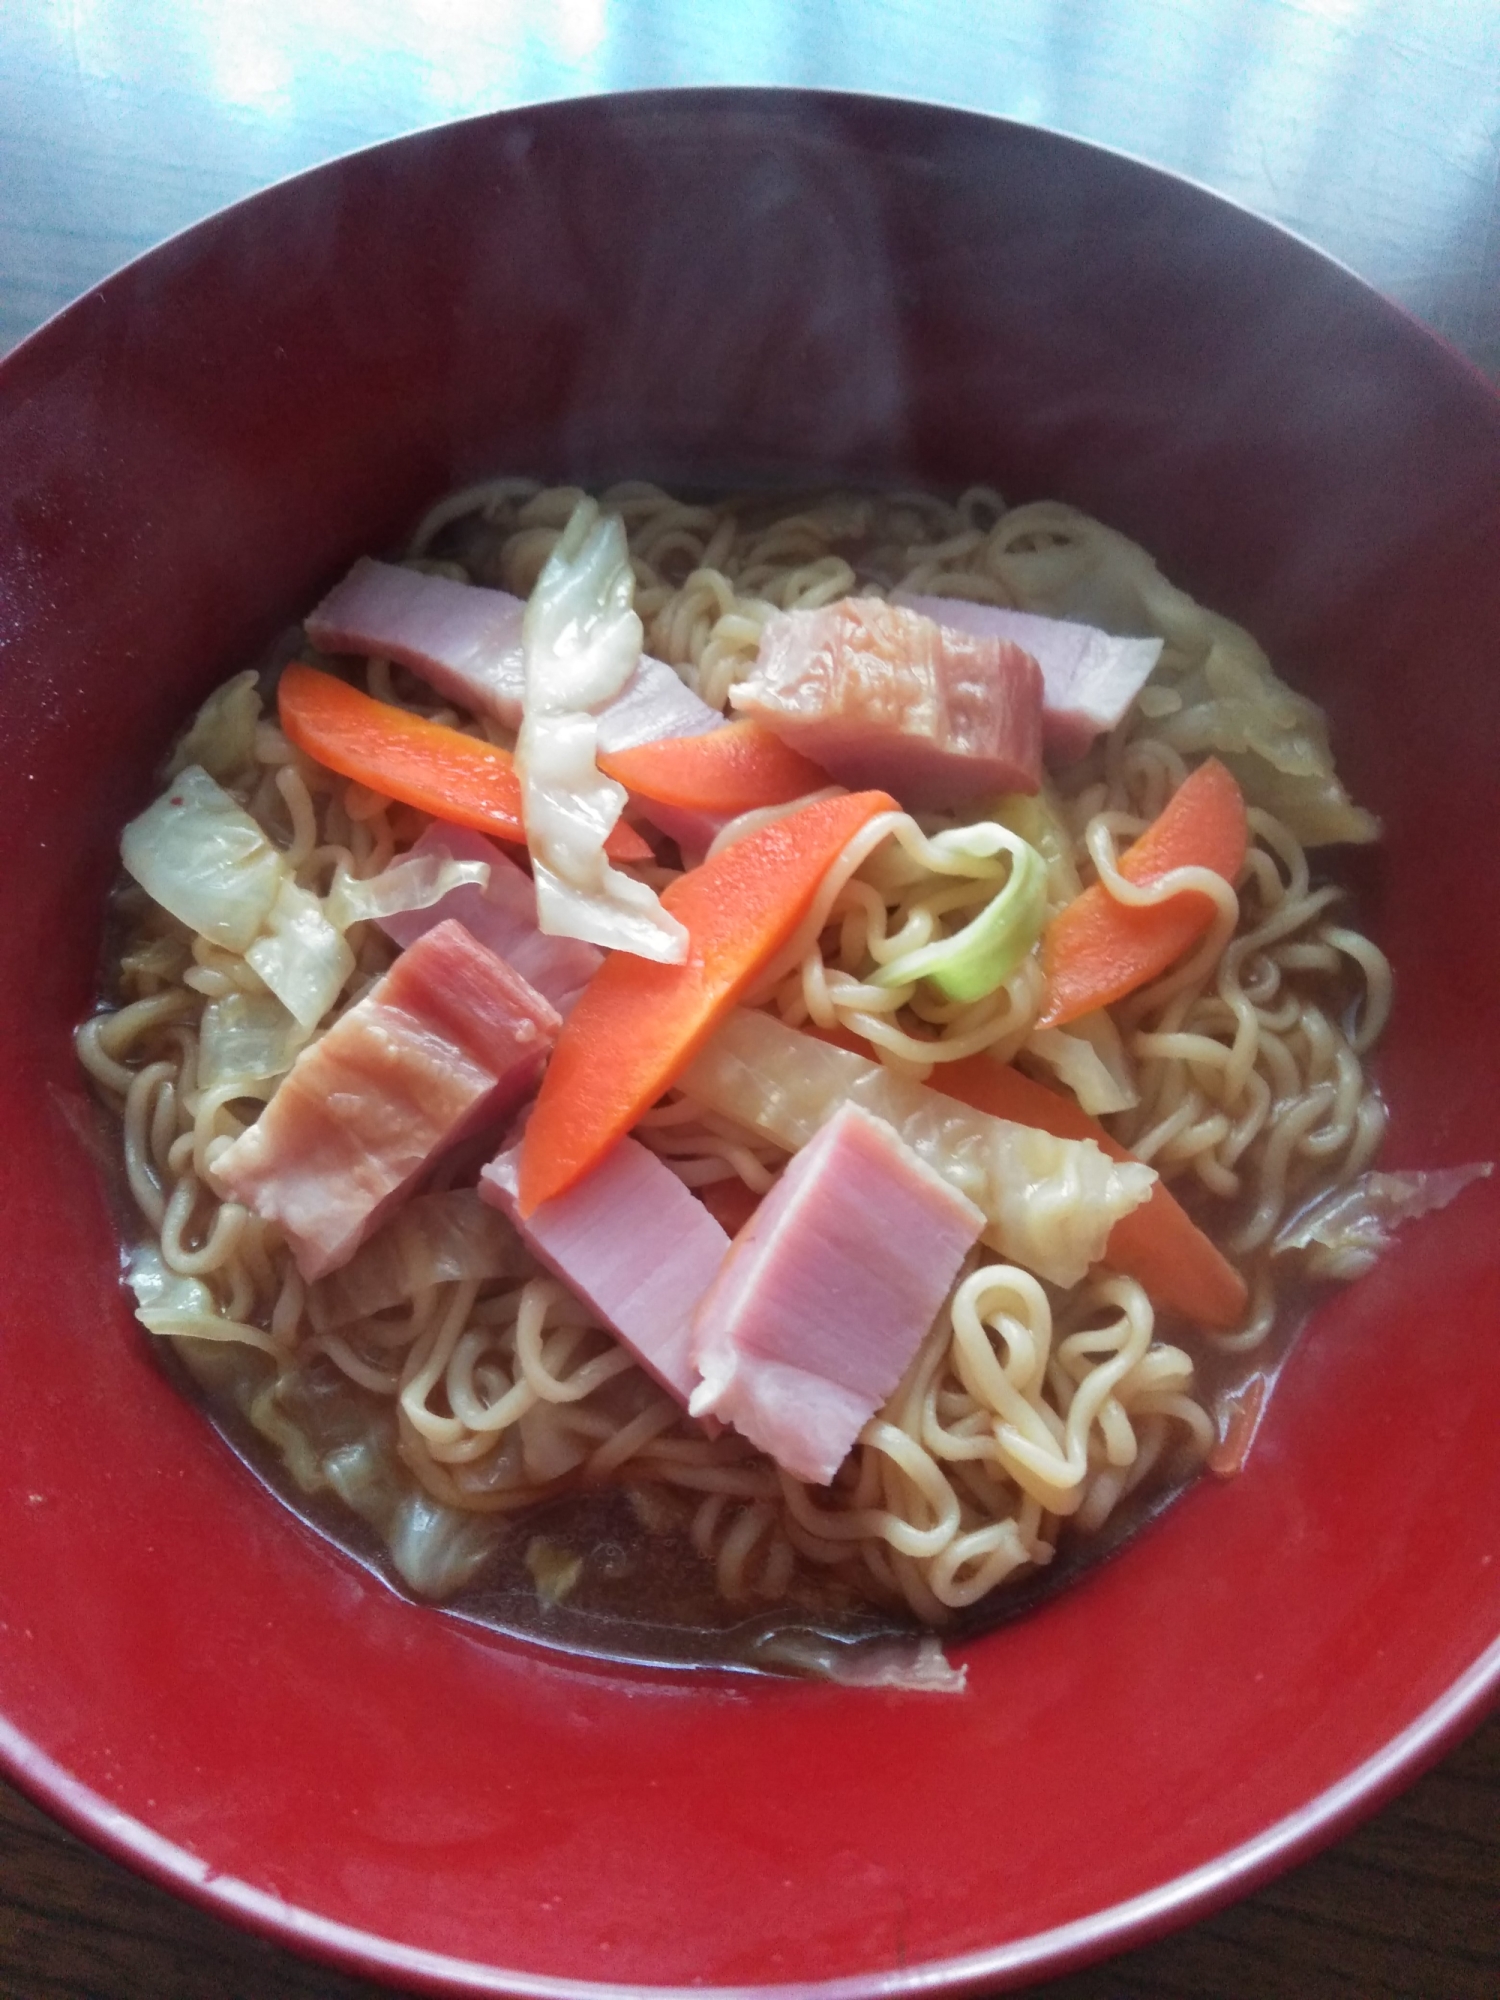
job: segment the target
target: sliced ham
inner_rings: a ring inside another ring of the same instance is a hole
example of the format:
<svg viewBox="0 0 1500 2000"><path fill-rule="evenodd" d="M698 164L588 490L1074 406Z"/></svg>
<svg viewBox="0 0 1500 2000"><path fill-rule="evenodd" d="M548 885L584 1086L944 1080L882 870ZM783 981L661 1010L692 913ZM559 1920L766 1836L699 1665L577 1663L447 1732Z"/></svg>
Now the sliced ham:
<svg viewBox="0 0 1500 2000"><path fill-rule="evenodd" d="M304 621L310 641L323 652L390 658L429 681L442 694L474 710L490 713L511 727L518 727L524 683L520 649L525 602L507 592L484 589L362 556Z"/></svg>
<svg viewBox="0 0 1500 2000"><path fill-rule="evenodd" d="M449 699L518 730L522 719L525 685L521 638L526 603L511 594L362 557L306 619L306 631L312 643L324 652L386 657L410 669ZM723 717L700 700L665 662L645 654L621 694L599 714L599 747L608 753L668 737L698 734L723 725Z"/></svg>
<svg viewBox="0 0 1500 2000"><path fill-rule="evenodd" d="M700 1106L759 1132L791 1152L802 1150L847 1100L887 1121L924 1161L986 1212L985 1241L1006 1258L1061 1286L1074 1284L1102 1257L1114 1224L1149 1198L1157 1176L1138 1161L1113 1162L1090 1140L1067 1140L972 1109L932 1087L911 1083L884 1065L793 1028L768 1013L742 1008L731 1012L678 1078L679 1087Z"/></svg>
<svg viewBox="0 0 1500 2000"><path fill-rule="evenodd" d="M965 1256L985 1226L984 1212L923 1162L886 1122L846 1102L791 1162L739 1237L694 1317L693 1356L703 1381L691 1400L693 1414L723 1418L795 1476L820 1485L831 1481L865 1424L896 1387L933 1322Z"/></svg>
<svg viewBox="0 0 1500 2000"><path fill-rule="evenodd" d="M690 1351L693 1312L729 1252L729 1237L710 1213L659 1158L636 1141L626 1137L582 1181L522 1219L518 1207L520 1143L508 1147L481 1173L480 1193L509 1216L533 1254L611 1327L644 1368L686 1408L697 1378Z"/></svg>
<svg viewBox="0 0 1500 2000"><path fill-rule="evenodd" d="M897 591L891 600L930 618L946 630L986 636L1021 647L1037 661L1043 681L1043 744L1048 761L1065 764L1083 755L1098 735L1114 727L1123 717L1154 669L1163 647L1160 637L1116 637L1089 625L968 601Z"/></svg>
<svg viewBox="0 0 1500 2000"><path fill-rule="evenodd" d="M489 883L483 890L469 884L453 890L426 909L402 912L380 920L382 929L405 949L443 921L455 918L482 944L502 958L564 1017L605 957L597 947L581 940L546 936L538 929L535 887L530 876L493 843L477 832L433 821L410 851L412 856L449 856L460 861L480 861L490 865Z"/></svg>
<svg viewBox="0 0 1500 2000"><path fill-rule="evenodd" d="M438 1154L488 1121L499 1119L534 1088L561 1024L552 1005L453 919L419 937L369 993L299 1056L258 1120L215 1161L214 1178L224 1192L283 1229L304 1279L312 1281L342 1266Z"/></svg>
<svg viewBox="0 0 1500 2000"><path fill-rule="evenodd" d="M726 719L689 689L671 666L643 652L639 666L619 697L598 714L599 748L603 753L615 752L671 737L698 735L723 726Z"/></svg>
<svg viewBox="0 0 1500 2000"><path fill-rule="evenodd" d="M1038 790L1041 774L1042 682L1037 663L1021 648L1004 640L948 630L914 611L875 599L846 599L826 607L773 614L765 623L755 668L730 691L731 705L754 717L847 786L888 790L910 808L943 806L997 792Z"/></svg>
<svg viewBox="0 0 1500 2000"><path fill-rule="evenodd" d="M682 807L644 799L632 794L635 811L661 833L677 843L685 866L692 867L701 863L713 841L735 815L709 813L693 807Z"/></svg>

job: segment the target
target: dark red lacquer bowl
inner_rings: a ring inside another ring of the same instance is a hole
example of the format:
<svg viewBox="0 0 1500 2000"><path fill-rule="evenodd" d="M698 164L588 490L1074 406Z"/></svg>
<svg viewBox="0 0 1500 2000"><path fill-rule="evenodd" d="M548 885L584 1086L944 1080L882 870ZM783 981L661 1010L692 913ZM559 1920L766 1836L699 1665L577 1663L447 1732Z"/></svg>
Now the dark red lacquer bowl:
<svg viewBox="0 0 1500 2000"><path fill-rule="evenodd" d="M445 1993L701 1984L895 1993L1005 1984L1126 1944L1243 1891L1377 1803L1480 1715L1500 1675L1500 1180L1412 1230L1371 1277L1323 1306L1293 1359L1245 1475L1199 1486L1119 1556L1028 1619L968 1645L969 1694L950 1700L572 1665L400 1601L273 1503L163 1379L123 1301L68 1031L89 1006L117 828L147 797L151 766L194 700L295 618L358 552L386 550L445 487L496 470L710 482L825 474L1069 499L1149 545L1169 574L1258 633L1287 677L1327 705L1350 788L1387 821L1366 916L1395 959L1401 998L1379 1069L1394 1113L1386 1160L1415 1168L1499 1153L1500 402L1468 367L1309 248L1188 185L1069 140L949 111L856 99L714 92L591 101L495 117L386 146L270 191L159 250L71 308L0 367L0 734L7 777L0 964L0 1384L0 1760L14 1780L92 1839L205 1904L316 1954Z"/></svg>

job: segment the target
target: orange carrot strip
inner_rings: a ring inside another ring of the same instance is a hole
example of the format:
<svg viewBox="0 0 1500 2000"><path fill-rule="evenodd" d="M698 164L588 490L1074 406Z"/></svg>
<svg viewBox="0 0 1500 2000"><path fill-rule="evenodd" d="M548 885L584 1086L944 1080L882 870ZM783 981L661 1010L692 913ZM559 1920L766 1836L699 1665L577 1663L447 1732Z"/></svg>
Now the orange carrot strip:
<svg viewBox="0 0 1500 2000"><path fill-rule="evenodd" d="M698 1187L694 1192L731 1238L735 1237L756 1212L762 1199L738 1175Z"/></svg>
<svg viewBox="0 0 1500 2000"><path fill-rule="evenodd" d="M740 840L666 888L662 904L689 932L689 956L681 966L662 965L625 953L612 954L583 991L557 1040L525 1135L520 1174L520 1206L523 1216L575 1184L669 1087L756 976L796 932L827 871L853 835L875 814L894 808L886 793L870 791L817 802Z"/></svg>
<svg viewBox="0 0 1500 2000"><path fill-rule="evenodd" d="M1171 1306L1201 1324L1225 1329L1240 1324L1249 1294L1244 1280L1159 1179L1147 1200L1113 1225L1103 1260L1138 1281L1157 1304ZM934 1067L929 1086L980 1110L1069 1139L1092 1138L1111 1159L1124 1162L1133 1157L1099 1123L1070 1100L1012 1068L982 1054Z"/></svg>
<svg viewBox="0 0 1500 2000"><path fill-rule="evenodd" d="M1145 908L1125 905L1096 882L1064 908L1046 929L1041 944L1042 967L1047 979L1047 1000L1038 1027L1059 1026L1123 996L1165 971L1209 927L1215 910L1209 897L1191 889ZM1119 857L1119 872L1130 882L1146 887L1183 867L1206 867L1233 883L1243 863L1248 841L1244 800L1235 779L1217 759L1209 759L1188 777L1149 828Z"/></svg>
<svg viewBox="0 0 1500 2000"><path fill-rule="evenodd" d="M632 792L654 802L680 808L735 815L771 805L785 803L831 785L829 774L754 720L744 718L703 734L660 740L598 757L600 768Z"/></svg>
<svg viewBox="0 0 1500 2000"><path fill-rule="evenodd" d="M278 706L282 730L297 747L330 769L381 794L445 820L514 843L525 844L521 790L509 751L374 699L335 677L300 662L287 666L279 683ZM618 823L606 843L606 852L617 861L650 859L651 848L634 829Z"/></svg>
<svg viewBox="0 0 1500 2000"><path fill-rule="evenodd" d="M1202 1325L1227 1328L1239 1325L1249 1297L1245 1281L1159 1180L1146 1202L1114 1224L1103 1261L1138 1280L1155 1303L1173 1307ZM1134 1157L1073 1101L1015 1069L982 1054L933 1067L928 1086L981 1111L1067 1139L1093 1139L1110 1158L1123 1162ZM871 1045L844 1028L822 1029L808 1022L803 1031L856 1054L869 1054Z"/></svg>

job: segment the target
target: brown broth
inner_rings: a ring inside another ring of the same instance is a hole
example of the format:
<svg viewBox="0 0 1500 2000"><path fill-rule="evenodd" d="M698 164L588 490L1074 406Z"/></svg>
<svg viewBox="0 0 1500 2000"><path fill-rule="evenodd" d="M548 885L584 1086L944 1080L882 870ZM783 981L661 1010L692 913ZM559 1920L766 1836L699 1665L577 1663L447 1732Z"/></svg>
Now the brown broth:
<svg viewBox="0 0 1500 2000"><path fill-rule="evenodd" d="M659 1491L660 1507L639 1507L623 1487L609 1487L544 1501L517 1513L497 1516L496 1545L476 1577L432 1609L560 1652L674 1668L709 1667L836 1676L838 1659L850 1648L912 1635L915 1626L860 1601L846 1590L799 1577L794 1595L783 1604L730 1604L716 1590L713 1567L695 1551L686 1532L685 1510ZM297 1517L401 1596L415 1597L398 1573L382 1535L329 1490L307 1492L279 1453L246 1417L247 1393L266 1373L249 1351L201 1353L194 1368L168 1347L159 1357L169 1376L197 1405L251 1474ZM387 1412L371 1397L340 1376L337 1411L324 1404L313 1440L320 1446L390 1426ZM559 1602L539 1587L533 1567L540 1544L543 1570L579 1562L578 1579ZM396 1467L392 1440L392 1473L413 1490L411 1476Z"/></svg>
<svg viewBox="0 0 1500 2000"><path fill-rule="evenodd" d="M649 1525L626 1490L616 1487L575 1493L500 1517L496 1546L474 1579L432 1609L559 1652L680 1669L702 1667L841 1678L853 1652L920 1634L916 1621L863 1602L846 1589L799 1570L794 1596L784 1604L730 1603L718 1594L712 1565L694 1550L686 1530L687 1509L659 1489L661 1518ZM196 1370L161 1342L161 1362L255 1478L302 1521L399 1594L411 1599L381 1535L330 1491L308 1493L246 1415L244 1385L264 1379L264 1367L246 1350L215 1349ZM956 1615L938 1636L963 1642L1033 1611L1123 1548L1197 1478L1216 1475L1178 1462L1125 1498L1099 1532L1084 1535L1064 1523L1054 1563ZM1271 1337L1248 1357L1219 1356L1175 1328L1164 1332L1199 1349L1199 1394L1223 1427L1229 1404L1261 1378L1268 1400L1312 1302L1308 1292L1286 1298ZM391 1422L386 1408L339 1375L335 1407L326 1404L310 1433L320 1447ZM527 1560L543 1544L546 1569L580 1563L577 1579L560 1602L549 1599Z"/></svg>

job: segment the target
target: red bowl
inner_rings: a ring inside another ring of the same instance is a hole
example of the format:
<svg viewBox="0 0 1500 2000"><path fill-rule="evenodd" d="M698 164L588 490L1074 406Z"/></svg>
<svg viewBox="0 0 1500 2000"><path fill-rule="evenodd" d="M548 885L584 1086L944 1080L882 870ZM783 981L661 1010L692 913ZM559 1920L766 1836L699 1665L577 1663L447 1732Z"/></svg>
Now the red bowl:
<svg viewBox="0 0 1500 2000"><path fill-rule="evenodd" d="M1257 632L1287 676L1328 707L1344 775L1389 828L1370 880L1368 919L1394 957L1401 999L1379 1066L1394 1115L1386 1160L1420 1167L1485 1157L1500 1130L1495 774L1500 738L1500 403L1460 360L1307 246L1180 181L1066 139L947 110L815 95L683 92L514 112L384 146L261 195L148 256L64 313L0 367L0 720L15 817L2 859L0 1222L8 1444L0 1470L0 1760L17 1783L96 1842L211 1908L334 1961L444 1993L538 1992L696 1983L892 1993L1003 1985L1123 1946L1242 1892L1369 1810L1479 1716L1500 1677L1500 1181L1410 1231L1372 1276L1322 1307L1292 1360L1245 1475L1194 1489L1123 1553L1028 1618L968 1645L969 1694L942 1699L571 1664L403 1602L280 1510L166 1383L125 1305L68 1029L89 1007L117 828L148 794L150 767L193 701L294 619L358 551L385 549L444 488L501 467L589 480L634 473L697 483L818 474L1067 498L1147 544L1171 576Z"/></svg>

